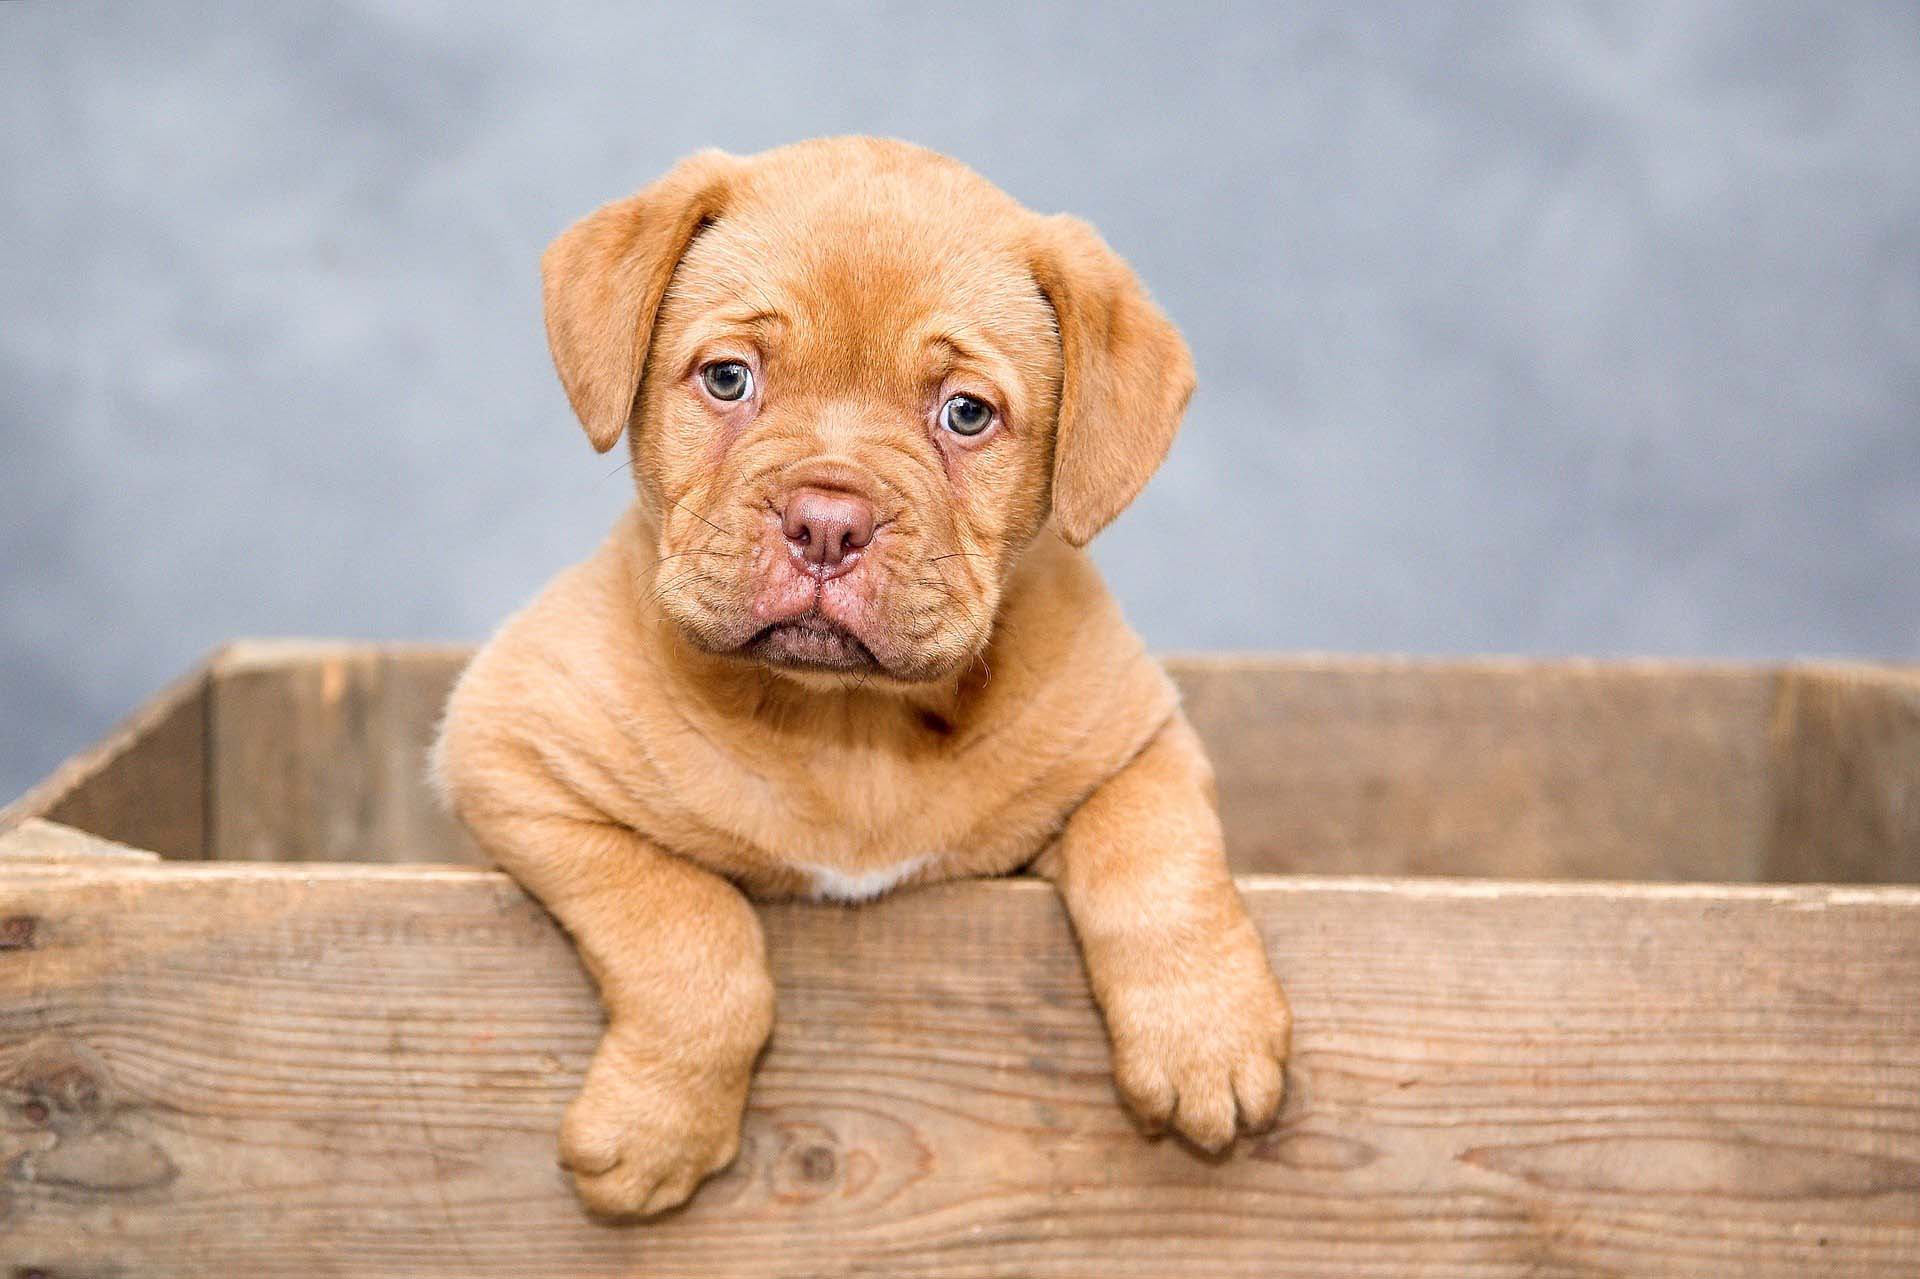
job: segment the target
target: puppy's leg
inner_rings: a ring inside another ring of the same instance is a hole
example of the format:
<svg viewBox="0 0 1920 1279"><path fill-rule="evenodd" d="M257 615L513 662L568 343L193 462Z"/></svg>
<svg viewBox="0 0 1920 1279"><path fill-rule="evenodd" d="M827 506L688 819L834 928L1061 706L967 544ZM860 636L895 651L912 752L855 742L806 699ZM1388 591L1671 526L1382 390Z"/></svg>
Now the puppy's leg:
<svg viewBox="0 0 1920 1279"><path fill-rule="evenodd" d="M727 1165L737 1153L741 1119L753 1064L771 1030L774 1000L759 921L740 891L718 876L656 848L625 828L564 818L473 824L499 863L546 905L572 935L605 1005L610 1024L561 1127L561 1157L589 1209L611 1216L653 1215L684 1202L702 1179Z"/></svg>
<svg viewBox="0 0 1920 1279"><path fill-rule="evenodd" d="M1290 1026L1288 1006L1226 867L1210 767L1189 724L1177 714L1135 759L1094 793L1070 819L1060 840L1034 868L1059 887L1083 950L1094 993L1108 1021L1117 1086L1131 1108L1154 1130L1168 1124L1205 1150L1216 1151L1231 1143L1239 1126L1254 1132L1272 1126L1280 1107Z"/></svg>

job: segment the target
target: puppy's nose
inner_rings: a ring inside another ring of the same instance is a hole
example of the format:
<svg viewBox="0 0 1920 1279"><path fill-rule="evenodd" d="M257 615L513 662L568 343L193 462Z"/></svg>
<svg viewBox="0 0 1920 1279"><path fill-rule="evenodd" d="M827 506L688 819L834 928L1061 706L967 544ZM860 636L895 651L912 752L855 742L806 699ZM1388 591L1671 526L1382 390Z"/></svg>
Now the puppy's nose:
<svg viewBox="0 0 1920 1279"><path fill-rule="evenodd" d="M783 531L794 552L831 575L851 569L853 554L871 543L874 530L873 508L865 498L848 492L801 486L787 495L782 516Z"/></svg>

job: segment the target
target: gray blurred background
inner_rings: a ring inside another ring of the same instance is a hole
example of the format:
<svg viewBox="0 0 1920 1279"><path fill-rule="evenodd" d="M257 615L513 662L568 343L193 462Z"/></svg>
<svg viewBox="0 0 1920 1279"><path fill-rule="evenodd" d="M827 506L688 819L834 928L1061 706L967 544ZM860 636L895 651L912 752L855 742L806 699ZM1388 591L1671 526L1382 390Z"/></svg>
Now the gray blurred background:
<svg viewBox="0 0 1920 1279"><path fill-rule="evenodd" d="M1203 383L1172 461L1096 552L1135 621L1158 647L1920 658L1920 7L1911 3L1291 4L1144 7L473 3L88 4L27 0L0 5L0 797L9 798L218 641L241 634L477 638L597 539L628 497L628 479L587 448L552 377L537 307L536 256L564 223L705 145L743 152L836 131L894 134L958 155L1034 207L1086 215L1134 262L1196 348Z"/></svg>

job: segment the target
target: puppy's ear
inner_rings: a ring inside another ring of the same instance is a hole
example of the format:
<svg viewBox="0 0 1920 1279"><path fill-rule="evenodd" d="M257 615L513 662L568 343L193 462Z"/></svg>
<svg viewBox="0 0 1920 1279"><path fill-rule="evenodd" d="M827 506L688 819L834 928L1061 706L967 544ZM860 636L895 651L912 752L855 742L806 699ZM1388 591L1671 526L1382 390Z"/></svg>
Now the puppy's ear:
<svg viewBox="0 0 1920 1279"><path fill-rule="evenodd" d="M1053 468L1053 509L1059 531L1074 545L1084 545L1132 501L1166 456L1196 382L1191 356L1179 332L1150 299L1134 273L1089 225L1068 216L1042 218L1030 267L1058 317L1064 360Z"/></svg>
<svg viewBox="0 0 1920 1279"><path fill-rule="evenodd" d="M637 195L605 205L573 225L550 245L541 259L546 324L553 360L569 400L597 452L606 452L619 439L632 413L658 308L678 261L702 226L723 213L730 184L742 165L739 159L712 150L691 156Z"/></svg>

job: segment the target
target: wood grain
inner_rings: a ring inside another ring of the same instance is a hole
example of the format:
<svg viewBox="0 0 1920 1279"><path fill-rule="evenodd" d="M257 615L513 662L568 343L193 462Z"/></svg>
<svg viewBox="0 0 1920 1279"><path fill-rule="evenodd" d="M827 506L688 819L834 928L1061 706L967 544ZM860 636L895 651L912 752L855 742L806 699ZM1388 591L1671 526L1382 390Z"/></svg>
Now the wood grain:
<svg viewBox="0 0 1920 1279"><path fill-rule="evenodd" d="M485 859L432 793L427 780L428 753L449 691L468 655L465 649L427 645L334 645L300 641L251 641L230 646L213 665L209 700L213 742L208 839L209 855L222 860L301 861L424 861L481 864Z"/></svg>
<svg viewBox="0 0 1920 1279"><path fill-rule="evenodd" d="M205 856L208 755L206 665L201 666L166 688L135 711L99 744L66 761L51 776L0 811L0 831L38 817L179 859Z"/></svg>
<svg viewBox="0 0 1920 1279"><path fill-rule="evenodd" d="M1177 657L1168 661L1218 770L1230 856L1240 872L1423 874L1690 881L1911 882L1920 876L1920 809L1909 782L1920 770L1920 675L1902 668L1857 666L1719 667L1669 663L1301 657ZM245 641L138 713L129 726L6 811L5 819L45 816L172 855L247 860L433 861L478 864L480 854L429 792L425 760L442 704L468 653L457 646Z"/></svg>
<svg viewBox="0 0 1920 1279"><path fill-rule="evenodd" d="M1444 661L1301 657L1285 659L1176 659L1169 662L1216 768L1230 857L1237 871L1730 881L1754 879L1768 829L1770 781L1767 730L1775 677L1761 668L1568 661Z"/></svg>
<svg viewBox="0 0 1920 1279"><path fill-rule="evenodd" d="M585 1221L553 1161L554 1129L600 1026L566 939L504 878L460 869L200 865L0 874L0 1093L7 1174L0 1257L15 1269L64 1276L980 1276L1912 1276L1920 1266L1920 890L1501 885L1465 881L1249 880L1245 890L1299 1015L1291 1094L1281 1131L1218 1162L1136 1136L1113 1100L1103 1038L1053 893L1033 881L943 886L859 910L784 906L764 913L782 1002L737 1166L676 1217L633 1229Z"/></svg>
<svg viewBox="0 0 1920 1279"><path fill-rule="evenodd" d="M29 818L0 833L0 863L72 864L97 866L103 863L140 864L159 862L158 854L111 841L68 826L35 818Z"/></svg>
<svg viewBox="0 0 1920 1279"><path fill-rule="evenodd" d="M1786 672L1772 720L1776 778L1771 831L1761 875L1772 880L1827 880L1851 882L1920 882L1920 674L1908 671L1839 667L1810 667Z"/></svg>
<svg viewBox="0 0 1920 1279"><path fill-rule="evenodd" d="M1187 657L1169 663L1219 774L1230 857L1243 874L1266 871L1743 881L1757 874L1771 826L1770 724L1777 677L1765 669L1622 663ZM221 859L478 862L478 852L428 793L423 772L433 724L467 653L456 648L253 642L234 646L215 668L211 700L214 750L210 848Z"/></svg>

